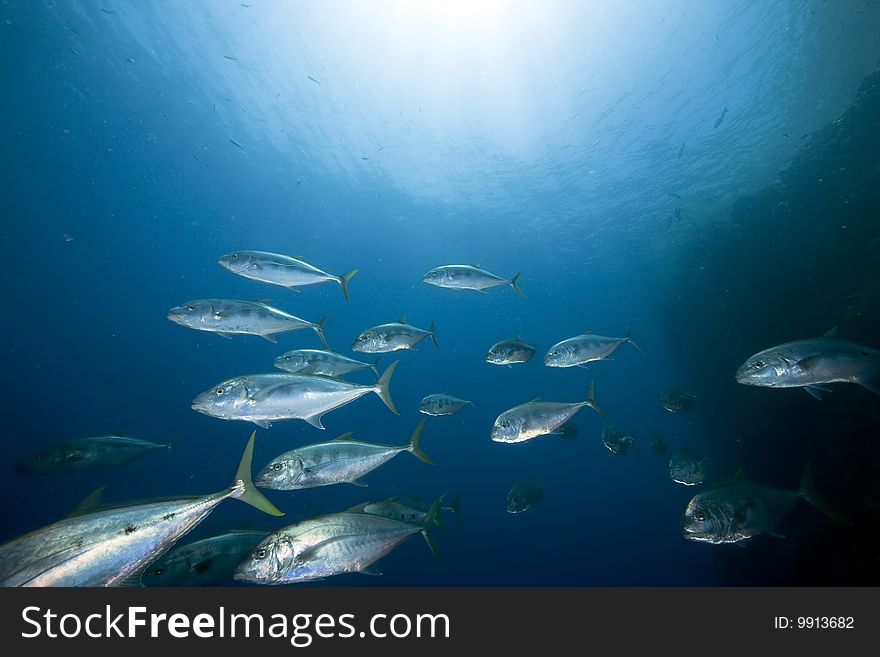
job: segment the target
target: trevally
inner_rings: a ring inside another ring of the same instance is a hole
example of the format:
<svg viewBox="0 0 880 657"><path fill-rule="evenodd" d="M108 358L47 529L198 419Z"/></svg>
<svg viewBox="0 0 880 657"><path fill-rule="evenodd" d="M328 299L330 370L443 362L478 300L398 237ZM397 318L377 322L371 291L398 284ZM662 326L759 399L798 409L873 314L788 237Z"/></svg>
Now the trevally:
<svg viewBox="0 0 880 657"><path fill-rule="evenodd" d="M528 362L536 352L536 348L524 341L520 336L515 338L503 340L493 345L488 351L485 357L487 363L499 365L509 365Z"/></svg>
<svg viewBox="0 0 880 657"><path fill-rule="evenodd" d="M687 411L697 399L696 395L674 388L668 388L661 393L660 400L662 407L666 410L672 413L677 413Z"/></svg>
<svg viewBox="0 0 880 657"><path fill-rule="evenodd" d="M248 441L232 484L226 489L209 495L130 504L102 510L94 510L100 490L86 498L68 517L0 545L0 586L14 587L61 586L117 586L137 583L144 570L205 518L226 498L237 498L271 515L282 516L281 512L254 487L250 475L255 432Z"/></svg>
<svg viewBox="0 0 880 657"><path fill-rule="evenodd" d="M435 324L433 320L428 331L408 324L405 317L396 322L374 326L362 332L355 340L352 345L352 350L356 352L373 353L383 353L407 349L413 349L416 344L425 338L430 336L435 346L439 347L435 333Z"/></svg>
<svg viewBox="0 0 880 657"><path fill-rule="evenodd" d="M670 477L673 482L688 486L700 484L704 482L707 476L710 463L708 458L703 454L697 453L684 446L672 454L668 465Z"/></svg>
<svg viewBox="0 0 880 657"><path fill-rule="evenodd" d="M809 465L805 465L798 491L780 489L750 481L739 471L733 480L718 484L694 496L686 507L682 526L684 539L715 544L734 543L750 539L761 534L781 536L777 527L783 518L802 498L837 521L848 523L819 497L815 490Z"/></svg>
<svg viewBox="0 0 880 657"><path fill-rule="evenodd" d="M817 399L821 399L820 391L831 391L824 384L840 382L856 383L876 394L880 394L880 351L855 343L836 339L837 332L836 327L820 338L794 341L769 348L750 357L737 371L735 377L741 384L778 388L801 387Z"/></svg>
<svg viewBox="0 0 880 657"><path fill-rule="evenodd" d="M377 365L378 359L372 363L366 363L350 358L331 350L305 349L297 349L285 353L273 360L275 367L291 373L308 374L337 377L363 369L370 368L378 376Z"/></svg>
<svg viewBox="0 0 880 657"><path fill-rule="evenodd" d="M356 512L341 512L307 519L274 532L257 545L249 557L238 566L234 579L260 584L276 585L317 580L336 575L353 572L375 575L380 574L372 564L386 555L411 534L422 533L433 553L437 555L429 529L434 524L441 503L437 499L421 523L406 523L379 515Z"/></svg>
<svg viewBox="0 0 880 657"><path fill-rule="evenodd" d="M326 320L326 316L314 323L301 319L269 305L267 300L249 301L229 299L202 299L187 302L171 309L167 315L169 320L186 327L215 333L228 339L233 334L258 335L276 344L276 334L307 328L314 330L326 348L330 348L323 333L323 325Z"/></svg>
<svg viewBox="0 0 880 657"><path fill-rule="evenodd" d="M287 373L246 375L223 381L197 396L192 403L193 409L204 414L222 419L249 421L266 428L274 421L293 419L302 419L319 429L324 429L321 419L324 414L349 403L369 392L375 393L393 413L398 414L390 395L389 385L391 377L399 361L393 361L374 385L362 385L330 377Z"/></svg>
<svg viewBox="0 0 880 657"><path fill-rule="evenodd" d="M267 252L246 250L234 252L223 256L218 260L219 264L235 274L258 281L281 286L297 291L298 287L330 281L334 281L338 283L346 300L349 301L348 283L359 270L355 269L338 276L327 273L307 263L300 258Z"/></svg>
<svg viewBox="0 0 880 657"><path fill-rule="evenodd" d="M544 486L528 477L514 485L508 493L506 500L506 511L513 514L525 512L532 508L540 502L543 497Z"/></svg>
<svg viewBox="0 0 880 657"><path fill-rule="evenodd" d="M346 511L364 513L381 516L402 522L414 524L424 524L425 520L432 505L423 502L415 498L403 499L392 497L384 500L361 503L350 508ZM451 511L454 515L459 513L457 497L450 507L441 506L439 511ZM439 512L434 519L434 524L443 529L442 517ZM436 502L442 503L445 498L445 493L437 498Z"/></svg>
<svg viewBox="0 0 880 657"><path fill-rule="evenodd" d="M456 413L468 405L473 405L473 402L455 397L444 393L434 393L424 397L420 402L419 407L419 412L433 416L451 415Z"/></svg>
<svg viewBox="0 0 880 657"><path fill-rule="evenodd" d="M174 548L149 566L141 577L141 583L146 586L203 586L214 585L231 579L236 567L248 556L256 544L266 537L269 532L248 530L232 530Z"/></svg>
<svg viewBox="0 0 880 657"><path fill-rule="evenodd" d="M255 478L256 486L279 490L295 490L344 483L360 484L359 479L405 450L428 464L434 463L419 447L420 436L425 423L424 418L412 433L409 444L401 446L376 444L353 440L352 433L347 433L333 440L300 447L284 453L272 460Z"/></svg>
<svg viewBox="0 0 880 657"><path fill-rule="evenodd" d="M607 359L622 343L629 343L641 352L641 350L632 340L628 328L625 337L620 338L595 335L589 332L558 342L550 348L544 358L544 364L549 367L564 367L583 366L590 362Z"/></svg>
<svg viewBox="0 0 880 657"><path fill-rule="evenodd" d="M621 455L626 454L632 447L638 454L638 450L634 444L634 438L621 432L613 425L608 425L604 426L601 435L601 439L604 446L613 453Z"/></svg>
<svg viewBox="0 0 880 657"><path fill-rule="evenodd" d="M171 444L159 444L124 435L108 435L74 439L54 444L36 451L16 465L16 470L21 473L36 474L48 474L80 472L98 468L124 465L146 454L161 450L170 450Z"/></svg>
<svg viewBox="0 0 880 657"><path fill-rule="evenodd" d="M576 413L586 405L601 415L605 414L594 400L594 382L590 383L587 400L576 403L544 402L539 398L505 411L496 418L491 431L491 439L496 442L513 443L522 442L538 436L562 433L562 426Z"/></svg>
<svg viewBox="0 0 880 657"><path fill-rule="evenodd" d="M512 279L506 279L482 269L477 265L444 265L431 270L423 276L423 282L439 287L451 289L462 289L473 290L485 293L486 289L509 284L521 298L526 297L518 284L518 280L522 272L517 273Z"/></svg>

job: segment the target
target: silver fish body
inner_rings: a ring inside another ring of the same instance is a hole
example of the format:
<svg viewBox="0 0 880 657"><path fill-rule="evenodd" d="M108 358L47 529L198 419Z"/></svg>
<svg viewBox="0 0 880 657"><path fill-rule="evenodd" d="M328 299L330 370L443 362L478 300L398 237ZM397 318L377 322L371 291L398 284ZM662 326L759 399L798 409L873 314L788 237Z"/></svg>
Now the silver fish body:
<svg viewBox="0 0 880 657"><path fill-rule="evenodd" d="M421 341L427 337L431 338L435 346L438 346L435 333L435 325L433 321L428 331L406 323L406 318L402 318L397 322L379 325L370 328L362 332L355 340L352 345L352 351L367 353L385 353L399 350L412 349Z"/></svg>
<svg viewBox="0 0 880 657"><path fill-rule="evenodd" d="M641 351L633 341L627 328L626 336L621 338L601 336L587 333L561 341L551 346L544 358L544 364L549 367L557 367L561 368L579 366L583 366L590 362L607 359L621 344L629 343Z"/></svg>
<svg viewBox="0 0 880 657"><path fill-rule="evenodd" d="M587 400L582 402L574 403L546 402L539 399L512 408L499 415L493 423L491 438L494 442L513 443L522 442L543 435L562 433L561 427L576 413L585 406L591 408L601 415L604 411L594 402L594 386L591 382Z"/></svg>
<svg viewBox="0 0 880 657"><path fill-rule="evenodd" d="M170 449L170 445L155 443L128 436L108 435L69 440L54 444L36 451L16 465L16 470L21 473L38 474L47 474L81 472L98 468L122 466L142 456L156 451Z"/></svg>
<svg viewBox="0 0 880 657"><path fill-rule="evenodd" d="M488 351L484 359L488 363L498 365L510 365L524 363L528 362L536 352L536 348L518 337L511 339L503 340L493 345Z"/></svg>
<svg viewBox="0 0 880 657"><path fill-rule="evenodd" d="M474 265L444 265L431 270L423 276L423 282L442 288L474 290L483 292L488 289L504 285L510 285L520 297L525 297L518 284L518 280L522 272L517 273L511 280L503 278Z"/></svg>
<svg viewBox="0 0 880 657"><path fill-rule="evenodd" d="M286 352L274 360L275 367L291 373L310 374L322 376L339 377L357 371L368 368L378 375L376 363L365 363L342 355L334 351L311 349L299 349Z"/></svg>
<svg viewBox="0 0 880 657"><path fill-rule="evenodd" d="M429 415L434 416L452 415L458 412L468 405L474 405L471 401L462 399L443 393L435 393L426 396L420 401L419 408L419 412Z"/></svg>

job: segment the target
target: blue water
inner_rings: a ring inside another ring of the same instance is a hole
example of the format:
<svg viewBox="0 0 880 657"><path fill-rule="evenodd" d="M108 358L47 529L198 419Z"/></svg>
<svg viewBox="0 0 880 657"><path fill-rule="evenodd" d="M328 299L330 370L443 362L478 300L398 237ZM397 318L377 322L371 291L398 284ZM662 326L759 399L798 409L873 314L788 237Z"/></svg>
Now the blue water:
<svg viewBox="0 0 880 657"><path fill-rule="evenodd" d="M455 416L428 418L421 446L438 463L433 468L404 453L366 478L367 488L344 485L268 495L287 515L275 520L235 501L225 502L184 541L239 526L270 529L387 496L461 496L461 512L437 538L445 559L436 561L420 538L411 538L379 563L383 578L346 575L316 585L701 585L873 582L880 568L841 566L877 533L877 506L837 475L860 470L860 492L877 484L876 447L852 446L878 434L876 403L865 390L840 389L853 408L818 404L800 391L744 390L732 373L749 354L787 339L816 336L838 323L877 347L878 305L848 316L845 299L880 280L866 249L878 232L876 121L839 123L880 61L880 8L870 3L773 2L487 3L483 12L444 15L436 3L224 2L185 4L96 2L0 2L0 57L4 90L0 113L4 378L3 540L55 521L101 484L112 501L214 492L227 486L253 425L210 418L189 408L194 395L233 375L272 371L272 360L286 350L321 346L311 330L282 334L275 345L252 335L225 339L168 322L166 311L187 300L209 297L264 299L311 322L327 314L326 339L344 354L362 329L403 317L425 329L435 320L439 345L384 356L380 367L401 359L390 386L398 417L371 394L325 416L323 432L295 419L257 430L256 465L294 447L352 432L362 440L403 445L420 419L418 401L441 390L475 402ZM705 451L713 461L712 481L723 481L742 466L760 482L795 488L802 461L813 459L831 497L861 520L845 530L808 509L798 509L787 539L764 538L745 549L689 543L681 538L681 513L694 490L670 482L665 457L651 453L646 442L655 430L670 444ZM605 421L587 408L577 413L575 441L544 437L514 446L492 443L488 432L497 414L527 400L581 401L594 378L597 401L641 451L615 456L599 440ZM40 477L15 473L12 466L38 446L117 431L174 446L119 469ZM293 292L237 277L216 264L221 255L244 248L296 255L335 275L358 267L348 304L333 282ZM543 367L540 357L552 343L585 331L622 336L628 327L645 355L624 344L609 362L562 370ZM811 198L810 146L839 148L849 169L822 198L828 206L803 220L772 213L778 198ZM506 278L520 271L525 300L504 286L484 294L439 289L420 282L425 271L446 263L476 263ZM539 347L533 362L507 369L482 362L489 345L519 334ZM524 515L505 513L506 492L527 475L545 484L544 500ZM659 394L673 384L698 394L694 409L674 416L660 407ZM812 253L818 234L837 260L862 264L831 282L828 261ZM805 432L843 413L849 420L829 451L830 432L805 438ZM839 308L814 304L798 296L832 298ZM837 219L847 213L851 233L840 232ZM783 259L748 257L783 250ZM350 378L369 383L369 370Z"/></svg>

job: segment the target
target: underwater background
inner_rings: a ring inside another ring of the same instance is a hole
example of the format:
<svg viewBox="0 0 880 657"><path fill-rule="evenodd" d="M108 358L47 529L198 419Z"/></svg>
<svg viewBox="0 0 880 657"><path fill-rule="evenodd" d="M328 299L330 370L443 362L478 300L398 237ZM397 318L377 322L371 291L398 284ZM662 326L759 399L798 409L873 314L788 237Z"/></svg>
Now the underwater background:
<svg viewBox="0 0 880 657"><path fill-rule="evenodd" d="M324 416L325 432L295 419L257 430L255 468L286 450L351 432L365 441L404 445L420 419L419 399L442 391L474 402L455 416L428 417L421 441L436 467L402 454L366 477L367 488L342 485L293 492L263 491L287 516L276 520L234 501L222 505L178 545L234 527L273 530L307 517L393 496L460 497L460 510L437 535L441 561L415 536L379 562L382 578L346 575L307 585L877 585L880 576L880 398L860 386L838 385L819 402L800 391L739 386L732 375L747 357L765 347L838 329L842 337L880 348L880 6L871 2L485 2L243 2L37 2L0 0L0 145L3 386L2 541L57 520L100 485L112 501L211 493L227 486L253 425L199 415L189 407L195 395L236 374L273 372L272 359L292 348L321 348L311 330L281 334L276 345L254 336L221 337L183 328L165 318L169 308L198 297L269 298L281 309L313 321L326 314L327 341L345 355L361 330L402 317L425 329L435 320L439 350L425 340L416 351L384 355L379 370L400 357L390 388L399 417L372 394ZM784 538L761 536L741 546L691 543L682 538L682 510L698 489L670 481L667 460L647 445L656 431L672 450L687 445L711 458L708 484L729 480L740 467L754 481L796 490L802 466L811 461L821 494L854 524L845 527L802 503L783 521ZM575 415L576 440L543 437L513 446L489 441L491 422L504 410L533 399L580 402L593 379L597 401L639 450L615 455L600 442L606 420L587 408ZM63 440L118 432L174 446L119 468L45 477L15 472L15 465L35 449ZM347 303L333 282L292 292L234 276L216 263L219 256L242 248L296 255L335 275L358 267ZM623 344L610 361L559 370L540 362L550 344L585 331L622 337L628 328L644 353ZM506 278L518 273L525 300L504 286L482 293L433 288L420 280L430 268L449 263L475 263ZM518 334L539 349L528 364L499 368L482 360L491 344ZM544 484L543 500L525 514L505 512L506 493L527 476ZM674 386L698 396L692 408L672 415L660 405L661 391ZM375 379L367 369L349 377L364 384Z"/></svg>

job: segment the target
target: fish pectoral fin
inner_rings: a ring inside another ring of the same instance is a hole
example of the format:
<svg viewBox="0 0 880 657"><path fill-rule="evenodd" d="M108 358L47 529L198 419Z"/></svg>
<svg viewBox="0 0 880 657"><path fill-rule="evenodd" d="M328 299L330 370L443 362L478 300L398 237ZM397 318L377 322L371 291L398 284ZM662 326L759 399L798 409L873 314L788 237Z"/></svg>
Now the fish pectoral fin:
<svg viewBox="0 0 880 657"><path fill-rule="evenodd" d="M121 587L143 587L144 585L141 581L141 577L147 566L139 568L133 573L123 579L116 582L114 586Z"/></svg>
<svg viewBox="0 0 880 657"><path fill-rule="evenodd" d="M798 361L797 364L802 370L806 371L810 371L820 363L822 356L820 355L812 355Z"/></svg>
<svg viewBox="0 0 880 657"><path fill-rule="evenodd" d="M324 431L325 427L321 424L321 414L303 418L303 419L313 426Z"/></svg>
<svg viewBox="0 0 880 657"><path fill-rule="evenodd" d="M296 556L295 562L301 564L316 556L319 551L335 542L357 537L357 535L338 535L323 540L311 546Z"/></svg>
<svg viewBox="0 0 880 657"><path fill-rule="evenodd" d="M296 292L298 293L302 291L296 286L290 285L292 286L286 286L287 288L288 289L294 292Z"/></svg>
<svg viewBox="0 0 880 657"><path fill-rule="evenodd" d="M816 399L820 401L822 400L821 392L820 391L821 389L814 386L808 386L803 389L809 394Z"/></svg>
<svg viewBox="0 0 880 657"><path fill-rule="evenodd" d="M364 575L375 576L381 576L382 574L375 565L371 564L364 567L357 571L359 573Z"/></svg>
<svg viewBox="0 0 880 657"><path fill-rule="evenodd" d="M359 479L355 479L347 482L348 483L358 487L367 487L368 485Z"/></svg>
<svg viewBox="0 0 880 657"><path fill-rule="evenodd" d="M271 423L267 421L263 420L252 420L252 423L256 424L259 427L264 429L268 429L271 427Z"/></svg>
<svg viewBox="0 0 880 657"><path fill-rule="evenodd" d="M261 334L261 338L262 337L272 343L276 343L277 345L277 340L274 335L275 334Z"/></svg>
<svg viewBox="0 0 880 657"><path fill-rule="evenodd" d="M298 374L312 375L316 373L318 369L318 365L313 364L305 367L297 371Z"/></svg>
<svg viewBox="0 0 880 657"><path fill-rule="evenodd" d="M232 339L232 335L228 333L224 332L216 332L216 335L226 339Z"/></svg>

